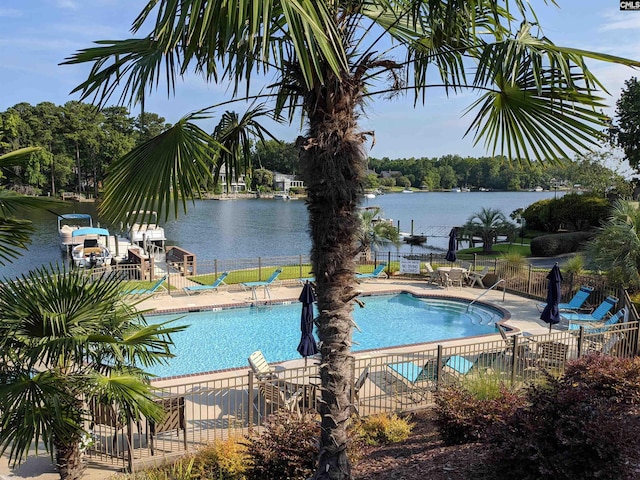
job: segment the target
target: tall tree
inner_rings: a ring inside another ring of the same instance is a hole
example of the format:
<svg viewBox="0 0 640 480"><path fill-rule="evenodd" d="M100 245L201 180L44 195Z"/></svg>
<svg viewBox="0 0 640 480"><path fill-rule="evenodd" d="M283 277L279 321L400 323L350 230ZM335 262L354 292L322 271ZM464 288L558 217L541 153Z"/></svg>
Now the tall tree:
<svg viewBox="0 0 640 480"><path fill-rule="evenodd" d="M612 139L617 146L623 149L627 160L629 164L635 171L640 173L640 83L636 77L633 77L625 82L625 86L616 104L616 122L611 129Z"/></svg>
<svg viewBox="0 0 640 480"><path fill-rule="evenodd" d="M353 381L351 345L353 299L357 294L354 277L359 221L357 211L366 165L366 141L370 134L359 129L358 120L370 97L414 91L416 101L427 99L426 90L438 84L451 94L470 88L480 95L471 107L476 113L468 129L492 151L502 151L511 158L550 160L564 156L564 150L580 150L600 140L608 119L601 113L602 102L595 92L601 85L587 67L587 58L640 66L639 62L557 46L535 29L529 18L537 22L528 1L464 0L272 0L232 3L209 0L150 0L133 25L134 34L150 25L151 31L141 38L99 42L98 46L75 53L66 63L94 63L88 79L75 89L104 103L114 92L122 92L121 102L143 102L148 92L155 89L159 77L167 76L170 90L179 76L193 70L213 82L229 82L235 98L244 99L252 94L254 73L276 74L272 85L275 113L294 121L301 113L306 129L297 141L303 178L307 187L313 268L317 283L319 313L318 334L321 341L321 448L316 479L351 479L346 430L353 408L349 393ZM157 197L165 212L172 204L177 211L183 199L198 193L196 178L211 150L208 139L186 117L157 143L159 162L125 159L114 167L111 201L103 204L103 214L115 216L123 212L116 206L123 198L143 204L144 196ZM150 158L154 152L149 142L146 153ZM184 150L192 155L188 162L183 159ZM153 171L166 169L162 179Z"/></svg>

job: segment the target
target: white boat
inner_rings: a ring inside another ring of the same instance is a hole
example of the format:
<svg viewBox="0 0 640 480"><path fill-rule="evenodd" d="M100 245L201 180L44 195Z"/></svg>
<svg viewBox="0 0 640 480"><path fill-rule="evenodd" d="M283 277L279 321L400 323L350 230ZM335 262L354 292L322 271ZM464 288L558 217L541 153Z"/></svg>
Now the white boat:
<svg viewBox="0 0 640 480"><path fill-rule="evenodd" d="M406 189L406 188L402 190L402 193L413 193L413 191L409 189Z"/></svg>
<svg viewBox="0 0 640 480"><path fill-rule="evenodd" d="M273 195L274 200L275 199L284 200L290 200L291 197L287 194L285 193L277 193Z"/></svg>
<svg viewBox="0 0 640 480"><path fill-rule="evenodd" d="M102 266L111 264L113 257L107 245L109 236L109 231L105 229L89 227L77 229L72 232L72 237L77 238L83 238L82 243L75 245L71 251L73 263L74 267L89 268Z"/></svg>
<svg viewBox="0 0 640 480"><path fill-rule="evenodd" d="M462 191L460 187L454 187L449 191L454 192L460 192Z"/></svg>
<svg viewBox="0 0 640 480"><path fill-rule="evenodd" d="M83 228L89 228L93 227L92 216L88 214L76 213L58 215L58 228L61 244L61 249L65 252L69 252L75 246L82 243L84 239L80 236L73 236L72 233L76 230Z"/></svg>
<svg viewBox="0 0 640 480"><path fill-rule="evenodd" d="M364 196L365 198L370 199L375 199L376 197L377 196L373 193L365 193Z"/></svg>
<svg viewBox="0 0 640 480"><path fill-rule="evenodd" d="M127 214L128 218L132 214L135 221L141 218L142 222L137 222L127 226L127 230L126 234L131 244L145 247L146 245L153 244L164 249L166 238L164 228L158 225L157 212L153 211L140 211Z"/></svg>

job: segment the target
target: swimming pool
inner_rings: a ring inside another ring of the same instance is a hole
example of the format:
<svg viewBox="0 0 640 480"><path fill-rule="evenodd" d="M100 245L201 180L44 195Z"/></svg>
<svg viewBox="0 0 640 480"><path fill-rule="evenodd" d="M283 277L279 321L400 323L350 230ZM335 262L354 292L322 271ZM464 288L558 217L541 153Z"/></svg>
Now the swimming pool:
<svg viewBox="0 0 640 480"><path fill-rule="evenodd" d="M172 324L177 325L190 325L185 331L173 335L175 358L170 359L169 365L159 365L149 371L161 377L174 376L246 366L248 357L254 350L261 350L270 362L300 358L296 349L300 340L300 324L301 302L292 302L289 304L225 309L186 313ZM466 301L432 297L424 298L403 294L364 297L365 308L354 307L354 319L361 331L353 330L354 351L380 348L473 336L496 332L494 323L504 317L501 310L487 306L474 304L469 309ZM148 323L157 323L178 317L178 314L149 316Z"/></svg>

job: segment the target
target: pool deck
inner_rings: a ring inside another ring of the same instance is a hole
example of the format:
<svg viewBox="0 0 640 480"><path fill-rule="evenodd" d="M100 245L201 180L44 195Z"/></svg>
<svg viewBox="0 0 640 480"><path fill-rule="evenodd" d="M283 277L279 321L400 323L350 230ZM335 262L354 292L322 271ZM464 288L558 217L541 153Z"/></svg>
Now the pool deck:
<svg viewBox="0 0 640 480"><path fill-rule="evenodd" d="M479 301L500 307L509 313L509 318L502 323L517 330L534 334L543 334L549 331L549 326L539 319L540 314L535 305L539 302L493 289L489 290L466 287L451 287L447 289L421 281L413 281L391 278L386 279L362 281L359 286L366 309L366 295L376 294L407 292L419 295L459 298L473 300L483 295ZM251 290L243 290L236 286L232 286L216 291L208 291L188 296L181 291L174 291L171 296L165 292L143 300L137 305L137 309L164 313L203 310L228 306L239 306L254 303ZM6 454L0 461L0 480L15 478L28 478L34 480L55 480L59 478L49 458L45 456L31 456L23 465L15 469L9 468ZM297 301L303 285L298 282L289 282L278 285L271 285L270 296L272 302ZM117 472L113 469L95 468L90 465L85 476L88 479L105 479ZM376 353L392 351L400 353L420 349L417 345L386 349L376 349ZM158 386L169 386L173 383L184 381L184 377L159 381ZM288 367L303 363L302 358L282 363ZM257 292L259 304L265 302L264 293L261 288ZM461 344L469 339L459 339L446 344ZM356 357L371 354L365 351L353 353ZM203 375L209 377L216 377L216 372ZM147 319L153 324L153 316Z"/></svg>

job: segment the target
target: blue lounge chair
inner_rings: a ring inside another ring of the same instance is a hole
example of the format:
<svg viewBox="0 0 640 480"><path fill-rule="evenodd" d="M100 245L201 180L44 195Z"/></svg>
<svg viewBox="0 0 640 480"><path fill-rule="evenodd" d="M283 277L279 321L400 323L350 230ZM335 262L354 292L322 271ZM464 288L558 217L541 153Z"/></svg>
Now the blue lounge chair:
<svg viewBox="0 0 640 480"><path fill-rule="evenodd" d="M369 273L359 273L355 275L356 279L362 279L377 278L382 275L384 274L385 278L387 277L387 274L383 272L387 264L384 262L377 266L373 272Z"/></svg>
<svg viewBox="0 0 640 480"><path fill-rule="evenodd" d="M158 280L152 287L148 288L135 289L124 292L125 295L137 296L138 295L147 295L147 294L151 295L157 292L157 290L161 288L162 284L163 284L169 275L166 274Z"/></svg>
<svg viewBox="0 0 640 480"><path fill-rule="evenodd" d="M262 281L246 282L240 284L245 288L251 288L252 292L252 299L257 301L257 295L256 291L258 287L264 287L264 298L268 297L270 300L270 292L268 287L276 280L282 271L282 269L276 269L266 281Z"/></svg>
<svg viewBox="0 0 640 480"><path fill-rule="evenodd" d="M610 330L612 326L620 322L625 317L626 313L625 308L621 308L617 313L613 315L608 319L601 325L593 327L587 324L584 331L588 334L601 334L606 332ZM578 330L580 327L580 325L574 324L569 324L569 330Z"/></svg>
<svg viewBox="0 0 640 480"><path fill-rule="evenodd" d="M585 286L581 286L578 291L568 303L559 303L557 308L561 311L571 311L575 312L581 309L586 301L593 290L592 287ZM542 303L537 305L538 308L541 312L545 307L547 303Z"/></svg>
<svg viewBox="0 0 640 480"><path fill-rule="evenodd" d="M209 290L216 290L222 285L226 285L224 279L229 275L229 271L225 271L211 284L207 284L191 286L184 287L184 292L188 295L191 293L196 293Z"/></svg>
<svg viewBox="0 0 640 480"><path fill-rule="evenodd" d="M582 313L561 313L560 315L562 319L569 321L569 328L572 329L572 322L600 322L604 320L609 312L618 302L618 298L612 296L608 296L591 314Z"/></svg>

